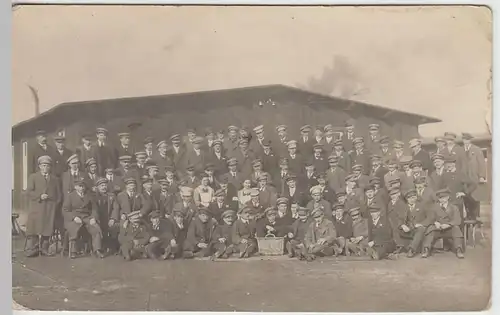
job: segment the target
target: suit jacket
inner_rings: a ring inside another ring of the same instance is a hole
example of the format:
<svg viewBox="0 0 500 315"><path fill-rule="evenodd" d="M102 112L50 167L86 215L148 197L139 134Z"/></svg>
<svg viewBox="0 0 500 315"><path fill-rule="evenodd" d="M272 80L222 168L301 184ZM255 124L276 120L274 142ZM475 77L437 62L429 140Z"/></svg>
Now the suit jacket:
<svg viewBox="0 0 500 315"><path fill-rule="evenodd" d="M159 195L152 192L149 194L145 191L138 195L140 196L141 202L140 200L141 205L140 210L142 216L146 218L152 212L160 209Z"/></svg>
<svg viewBox="0 0 500 315"><path fill-rule="evenodd" d="M91 174L87 172L85 172L84 180L86 184L87 189L91 190L95 192L95 184L98 178L99 178L98 174Z"/></svg>
<svg viewBox="0 0 500 315"><path fill-rule="evenodd" d="M422 164L423 169L428 171L428 173L431 173L434 167L430 158L430 156L428 152L422 149L416 154L416 155L412 153L414 161L415 160L419 160L423 163Z"/></svg>
<svg viewBox="0 0 500 315"><path fill-rule="evenodd" d="M95 145L93 144L89 145L91 146L87 150L83 144L77 148L75 153L79 156L80 162L81 163L80 168L83 169L85 168L85 163L89 158L93 158L97 160L97 150ZM103 174L104 173L99 173L99 166L98 168L98 172L99 174Z"/></svg>
<svg viewBox="0 0 500 315"><path fill-rule="evenodd" d="M486 164L483 152L481 150L477 145L471 144L470 148L464 153L466 157L465 162L466 175L470 181L474 183L478 183L480 178L486 178Z"/></svg>
<svg viewBox="0 0 500 315"><path fill-rule="evenodd" d="M74 220L75 217L79 217L81 219L90 218L94 218L98 222L99 216L97 205L92 195L86 192L81 198L75 190L65 198L62 209L64 217L66 222L70 222Z"/></svg>
<svg viewBox="0 0 500 315"><path fill-rule="evenodd" d="M326 239L328 244L332 244L335 240L337 238L337 234L334 223L328 219L324 218L322 222L317 226L315 222L311 222L305 236L304 242L307 247L317 244L318 240L322 238Z"/></svg>
<svg viewBox="0 0 500 315"><path fill-rule="evenodd" d="M330 142L328 142L328 140L325 136L323 139L323 152L328 156L331 154L334 148L334 145L335 137L332 137Z"/></svg>
<svg viewBox="0 0 500 315"><path fill-rule="evenodd" d="M297 142L298 146L298 150L300 153L302 155L307 158L313 156L313 150L314 138L310 136L309 136L306 142L305 143L303 137L300 137Z"/></svg>
<svg viewBox="0 0 500 315"><path fill-rule="evenodd" d="M175 193L172 193L172 192L168 190L164 193L160 191L157 193L158 199L158 206L162 217L165 217L165 215L172 215L172 210L175 203Z"/></svg>
<svg viewBox="0 0 500 315"><path fill-rule="evenodd" d="M208 154L204 151L200 149L199 154L198 156L194 150L187 150L185 156L187 163L187 165L193 165L195 169L196 172L203 172L205 167L205 165L208 161Z"/></svg>
<svg viewBox="0 0 500 315"><path fill-rule="evenodd" d="M213 237L214 241L216 241L221 238L225 238L226 240L225 245L229 245L233 244L232 235L233 237L234 222L233 225L228 225L223 222L220 223L215 229Z"/></svg>
<svg viewBox="0 0 500 315"><path fill-rule="evenodd" d="M358 219L354 220L353 221L353 237L357 237L362 236L367 239L369 235L369 226L368 219L360 217Z"/></svg>
<svg viewBox="0 0 500 315"><path fill-rule="evenodd" d="M376 170L373 168L371 169L370 174L371 177L376 177L380 179L381 180L383 180L385 175L388 171L384 166L379 166Z"/></svg>
<svg viewBox="0 0 500 315"><path fill-rule="evenodd" d="M326 173L326 177L328 185L335 193L342 191L345 189L345 179L347 175L346 171L343 169L339 167L337 167L334 171L330 168Z"/></svg>
<svg viewBox="0 0 500 315"><path fill-rule="evenodd" d="M284 191L281 192L280 197L286 197L289 201L290 204L294 202L297 202L298 204L303 206L307 201L309 195L305 192L300 190L300 187L297 186L296 188L293 196L290 195L290 190L288 186L286 186L284 190Z"/></svg>
<svg viewBox="0 0 500 315"><path fill-rule="evenodd" d="M272 177L273 179L273 183L277 190L278 194L282 194L287 187L286 182L286 176L287 176L292 173L289 171L284 175L282 175L281 169L276 169L275 172Z"/></svg>
<svg viewBox="0 0 500 315"><path fill-rule="evenodd" d="M124 214L126 215L134 211L141 210L142 206L142 199L140 195L136 193L133 198L129 198L129 197L126 191L121 191L123 192L118 193L117 198L116 196L113 212L113 218L121 218L121 215Z"/></svg>
<svg viewBox="0 0 500 315"><path fill-rule="evenodd" d="M98 174L103 175L105 174L105 169L108 168L116 168L118 165L118 157L116 156L116 152L113 148L109 147L106 143L106 145L102 146L101 147L97 145L95 148L95 157L97 162L98 168Z"/></svg>
<svg viewBox="0 0 500 315"><path fill-rule="evenodd" d="M357 136L353 133L352 135L348 135L347 133L344 133L342 137L343 146L345 151L348 152L353 150L354 148L353 143L353 139Z"/></svg>
<svg viewBox="0 0 500 315"><path fill-rule="evenodd" d="M169 244L170 242L174 237L174 228L171 221L167 219L161 217L157 228L155 229L152 224L147 224L149 236L153 236L158 237L165 244Z"/></svg>
<svg viewBox="0 0 500 315"><path fill-rule="evenodd" d="M304 221L297 219L293 222L291 226L290 231L293 235L292 239L298 241L303 242L308 229L313 220L309 218Z"/></svg>
<svg viewBox="0 0 500 315"><path fill-rule="evenodd" d="M123 180L120 176L115 174L116 175L113 175L111 179L108 179L108 183L107 186L108 188L108 192L111 192L115 194L116 195L117 194L124 189L124 185L125 187Z"/></svg>
<svg viewBox="0 0 500 315"><path fill-rule="evenodd" d="M386 216L390 222L393 229L398 230L401 225L408 223L408 211L407 204L403 201L401 197L393 204L391 200L387 203L387 212L381 214Z"/></svg>
<svg viewBox="0 0 500 315"><path fill-rule="evenodd" d="M131 146L129 145L126 150L120 143L116 148L115 146L115 156L119 158L121 156L127 156L127 155L132 157L132 160L135 160L135 149Z"/></svg>
<svg viewBox="0 0 500 315"><path fill-rule="evenodd" d="M66 148L65 147L62 154L56 149L54 149L54 156L51 157L55 160L53 160L53 174L59 177L68 169L67 159L74 153L72 151ZM83 164L86 161L82 161Z"/></svg>
<svg viewBox="0 0 500 315"><path fill-rule="evenodd" d="M224 174L228 172L227 159L227 158L222 152L219 159L216 154L212 151L208 156L208 161L214 165L214 173L216 176Z"/></svg>
<svg viewBox="0 0 500 315"><path fill-rule="evenodd" d="M274 224L270 223L267 217L265 217L256 222L256 236L259 237L265 237L268 233L273 235L277 237L285 237L290 230L290 227L287 225L282 223L281 224L279 220L276 220ZM272 231L271 231L266 228L266 226L270 226L274 228L276 230Z"/></svg>
<svg viewBox="0 0 500 315"><path fill-rule="evenodd" d="M391 224L387 218L383 216L381 216L376 224L374 223L372 219L368 219L368 227L369 225L368 233L369 233L368 237L369 241L374 241L375 245L383 245L393 243L393 237Z"/></svg>
<svg viewBox="0 0 500 315"><path fill-rule="evenodd" d="M173 147L168 147L166 155L169 156L170 160L177 171L182 172L184 172L187 165L186 162L187 161L186 156L187 149L185 145L180 145L177 154Z"/></svg>
<svg viewBox="0 0 500 315"><path fill-rule="evenodd" d="M233 152L233 157L237 159L238 165L238 169L240 173L245 177L243 178L248 178L253 170L252 163L254 159L254 157L253 152L249 151L245 154L239 149Z"/></svg>
<svg viewBox="0 0 500 315"><path fill-rule="evenodd" d="M427 228L430 224L434 223L435 217L435 212L431 208L418 203L411 209L409 204L405 204L406 219L404 224L411 228L415 228L415 224L420 224Z"/></svg>
<svg viewBox="0 0 500 315"><path fill-rule="evenodd" d="M310 200L307 204L306 208L310 209L309 210L309 213L312 213L313 210L317 208L321 210L324 214L326 219L333 220L332 207L332 206L329 202L324 199L321 199L317 204L314 200Z"/></svg>
<svg viewBox="0 0 500 315"><path fill-rule="evenodd" d="M191 177L187 175L185 175L181 180L181 182L184 182L183 186L186 186L191 188L194 189L200 185L201 183L201 181L197 176Z"/></svg>
<svg viewBox="0 0 500 315"><path fill-rule="evenodd" d="M438 222L442 224L449 224L453 227L454 226L459 226L462 222L461 216L459 210L457 206L451 203L447 203L449 204L443 210L439 204L436 204L431 207L432 215L434 219L434 222ZM431 224L427 229L426 234L431 232L437 230L434 224ZM456 236L461 236L460 234Z"/></svg>
<svg viewBox="0 0 500 315"><path fill-rule="evenodd" d="M188 229L187 236L184 246L184 250L196 251L198 243L205 243L209 244L214 241L213 236L215 231L216 225L215 221L210 219L205 223L201 221L198 217L195 217L190 224Z"/></svg>
<svg viewBox="0 0 500 315"><path fill-rule="evenodd" d="M213 219L214 218L217 222L222 223L223 221L221 216L224 211L228 210L232 210L237 211L238 205L233 201L230 202L224 201L220 208L217 201L212 201L214 202L211 202L208 208Z"/></svg>
<svg viewBox="0 0 500 315"><path fill-rule="evenodd" d="M472 193L476 188L477 184L469 181L464 174L459 172L458 173L458 169L457 172L445 172L443 176L443 182L444 186L448 188L451 191L450 200L455 203L456 201L456 195L458 192L462 192L466 194Z"/></svg>
<svg viewBox="0 0 500 315"><path fill-rule="evenodd" d="M459 172L465 174L463 175L467 174L467 156L465 151L463 147L459 145L454 145L450 152L449 147L445 147L444 154L450 156L454 157L456 160L456 167L458 171Z"/></svg>
<svg viewBox="0 0 500 315"><path fill-rule="evenodd" d="M238 219L233 225L233 234L232 238L233 242L234 245L240 244L242 239L246 239L248 240L255 239L256 233L256 224L254 221L244 222L240 219Z"/></svg>
<svg viewBox="0 0 500 315"><path fill-rule="evenodd" d="M263 153L263 148L261 144L257 138L255 138L250 141L248 145L250 152L251 150L254 154L254 155L258 156Z"/></svg>
<svg viewBox="0 0 500 315"><path fill-rule="evenodd" d="M62 192L65 198L66 198L67 195L73 191L74 191L74 182L76 179L85 181L86 175L83 171L79 171L76 177L72 175L70 170L69 170L64 173L63 174L61 179L62 181ZM90 189L90 187L87 188Z"/></svg>
<svg viewBox="0 0 500 315"><path fill-rule="evenodd" d="M317 177L318 177L317 173L313 173L311 177L308 177L306 173L305 173L298 177L298 179L297 184L301 186L301 190L305 192L309 192L310 188L319 184L318 183Z"/></svg>
<svg viewBox="0 0 500 315"><path fill-rule="evenodd" d="M172 160L167 153L164 157L159 154L159 152L155 152L157 153L153 156L153 161L156 163L159 168L159 174L165 174L165 171L166 167L175 167L173 160Z"/></svg>
<svg viewBox="0 0 500 315"><path fill-rule="evenodd" d="M444 181L444 176L446 173L446 171L443 167L441 174L438 174L438 172L435 168L434 171L430 174L429 178L430 182L429 184L431 188L435 191L446 188L446 184Z"/></svg>
<svg viewBox="0 0 500 315"><path fill-rule="evenodd" d="M278 194L276 188L269 185L267 185L263 190L259 188L259 197L260 203L264 205L266 208L272 206L276 204Z"/></svg>
<svg viewBox="0 0 500 315"><path fill-rule="evenodd" d="M151 237L149 233L149 229L145 222L141 222L136 226L129 222L126 228L121 228L118 240L120 244L124 244L129 243L134 241L132 240L137 240L140 246L145 246L148 244Z"/></svg>
<svg viewBox="0 0 500 315"><path fill-rule="evenodd" d="M352 223L353 225L352 219L349 214L344 214L344 216L338 220L336 216L333 217L334 221L335 228L339 237L343 237L347 239L349 239L354 236L353 235L353 230Z"/></svg>
<svg viewBox="0 0 500 315"><path fill-rule="evenodd" d="M26 191L29 199L29 215L27 216L26 231L28 235L40 235L49 236L53 234L54 226L54 220L56 212L60 205L62 200L61 184L59 178L54 175L50 175L46 181L45 177L39 172L31 174L28 178L28 183ZM48 199L44 200L41 200L41 194L48 194Z"/></svg>
<svg viewBox="0 0 500 315"><path fill-rule="evenodd" d="M337 156L338 160L338 166L342 168L345 172L350 173L352 168L352 165L351 158L350 154L344 151L343 150L340 154L334 151L331 154Z"/></svg>
<svg viewBox="0 0 500 315"><path fill-rule="evenodd" d="M368 154L367 150L363 150L359 155L356 151L352 151L350 155L352 165L359 164L363 166L363 171L362 169L363 174L368 175L370 171L371 166L369 152Z"/></svg>
<svg viewBox="0 0 500 315"><path fill-rule="evenodd" d="M237 190L241 189L243 182L245 179L243 175L239 172L237 171L235 174L234 178L229 171L225 176L227 176L229 180L229 184L230 184L235 187L236 191Z"/></svg>
<svg viewBox="0 0 500 315"><path fill-rule="evenodd" d="M263 150L259 156L262 162L264 172L265 171L271 173L275 172L274 171L279 169L279 156L271 150L269 154L265 154Z"/></svg>
<svg viewBox="0 0 500 315"><path fill-rule="evenodd" d="M312 159L315 170L319 173L324 173L329 168L328 159L323 156L318 157L320 158L313 157Z"/></svg>
<svg viewBox="0 0 500 315"><path fill-rule="evenodd" d="M336 193L336 192L332 190L329 186L325 186L322 191L322 197L332 205L337 202Z"/></svg>
<svg viewBox="0 0 500 315"><path fill-rule="evenodd" d="M397 170L395 170L394 173L389 172L385 173L383 178L385 187L388 189L390 187L389 182L392 180L399 179L402 183L402 180L401 180L404 174L404 173L401 172Z"/></svg>
<svg viewBox="0 0 500 315"><path fill-rule="evenodd" d="M435 192L429 187L425 187L421 194L417 189L417 199L424 207L429 205L435 203L437 199L435 195Z"/></svg>
<svg viewBox="0 0 500 315"><path fill-rule="evenodd" d="M235 157L235 155L234 155L237 150L239 150L238 140L225 139L223 143L223 146L225 151L225 155L229 158Z"/></svg>
<svg viewBox="0 0 500 315"><path fill-rule="evenodd" d="M367 150L372 154L380 154L380 135L376 135L373 140L369 134L366 138L365 136L366 146Z"/></svg>
<svg viewBox="0 0 500 315"><path fill-rule="evenodd" d="M108 229L108 223L110 219L116 220L114 221L119 223L119 217L115 217L114 209L114 205L116 197L113 193L102 194L98 192L95 195L95 200L97 208L98 216L98 222L100 222L101 229L104 231Z"/></svg>
<svg viewBox="0 0 500 315"><path fill-rule="evenodd" d="M289 171L294 174L299 175L303 173L304 171L304 157L298 153L295 155L295 159L292 159L288 153L286 156L288 159L289 167Z"/></svg>

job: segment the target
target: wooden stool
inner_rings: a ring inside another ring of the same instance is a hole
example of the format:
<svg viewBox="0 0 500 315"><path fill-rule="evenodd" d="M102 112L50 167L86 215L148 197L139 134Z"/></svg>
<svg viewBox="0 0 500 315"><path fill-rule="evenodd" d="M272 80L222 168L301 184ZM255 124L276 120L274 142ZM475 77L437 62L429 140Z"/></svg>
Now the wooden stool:
<svg viewBox="0 0 500 315"><path fill-rule="evenodd" d="M73 247L76 243L76 241L81 240L83 239L85 247L84 251L86 252L84 253L88 253L89 248L92 249L92 241L91 237L87 236L88 235L79 236L75 242L71 242L69 239L69 233L65 230L64 235L61 239L62 240L62 244L61 257L64 257L64 243L67 242L68 244L68 258L70 258Z"/></svg>

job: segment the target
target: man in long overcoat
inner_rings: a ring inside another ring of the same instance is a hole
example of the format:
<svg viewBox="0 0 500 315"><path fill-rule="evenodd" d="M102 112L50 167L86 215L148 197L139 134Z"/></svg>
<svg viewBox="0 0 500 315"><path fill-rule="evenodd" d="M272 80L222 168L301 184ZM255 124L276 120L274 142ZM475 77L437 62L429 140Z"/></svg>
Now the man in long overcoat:
<svg viewBox="0 0 500 315"><path fill-rule="evenodd" d="M27 243L26 254L29 257L35 257L40 253L43 255L50 255L48 251L49 245L49 238L52 234L54 229L54 222L56 211L62 200L61 186L58 178L51 174L51 169L52 159L48 156L42 156L38 158L39 171L30 175L28 182L27 191L30 201L30 203L26 226ZM41 245L38 241L39 236L41 236Z"/></svg>

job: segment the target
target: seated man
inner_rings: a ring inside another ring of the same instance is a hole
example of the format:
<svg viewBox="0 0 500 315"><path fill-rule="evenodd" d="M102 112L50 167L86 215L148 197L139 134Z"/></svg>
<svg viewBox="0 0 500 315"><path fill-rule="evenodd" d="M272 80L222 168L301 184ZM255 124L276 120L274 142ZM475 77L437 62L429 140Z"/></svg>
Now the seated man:
<svg viewBox="0 0 500 315"><path fill-rule="evenodd" d="M427 228L425 237L423 243L423 247L422 258L426 258L430 256L432 246L437 239L444 238L452 239L454 248L456 252L456 256L461 259L464 258L463 247L463 235L460 229L461 219L458 208L450 202L450 191L447 189L443 189L436 192L436 196L440 203L433 207L432 211L434 212L433 217L434 222Z"/></svg>
<svg viewBox="0 0 500 315"><path fill-rule="evenodd" d="M170 258L174 258L174 252L172 249L176 247L177 245L176 241L175 241L173 232L174 228L169 220L164 218L159 210L150 213L149 217L150 217L151 224L149 226L149 234L156 239L149 246L151 247L150 251L153 259L158 259L165 260Z"/></svg>
<svg viewBox="0 0 500 315"><path fill-rule="evenodd" d="M185 223L185 214L183 210L182 210L180 206L173 207L172 215L170 219L173 229L173 234L175 242L175 246L172 245L172 250L173 258L178 258L182 257L184 244L187 236L188 227ZM173 244L173 241L170 243Z"/></svg>
<svg viewBox="0 0 500 315"><path fill-rule="evenodd" d="M377 203L370 205L369 209L371 217L372 218L368 220L369 224L368 249L367 251L370 257L375 260L379 260L386 257L395 250L395 244L392 235L392 228L389 221L385 216L381 216L381 208Z"/></svg>
<svg viewBox="0 0 500 315"><path fill-rule="evenodd" d="M343 205L339 204L335 204L333 208L334 214L334 223L336 231L338 236L346 239L345 246L342 250L347 256L350 255L350 251L348 249L348 240L353 237L353 224L351 216L345 213Z"/></svg>
<svg viewBox="0 0 500 315"><path fill-rule="evenodd" d="M408 250L407 256L410 258L414 257L416 253L420 248L424 239L425 233L429 225L431 225L434 220L434 218L432 210L417 203L417 195L416 190L410 190L405 194L407 202L405 209L406 218L399 226L399 232L402 238L411 240Z"/></svg>
<svg viewBox="0 0 500 315"><path fill-rule="evenodd" d="M203 206L198 209L197 214L190 223L186 239L183 250L183 258L204 257L208 257L212 255L213 236L216 226L216 221L211 219L209 210Z"/></svg>
<svg viewBox="0 0 500 315"><path fill-rule="evenodd" d="M389 196L390 200L387 207L387 217L391 226L393 230L393 236L396 247L394 254L399 254L405 250L409 244L409 239L402 237L403 230L401 228L402 224L406 224L407 216L407 205L402 196L399 188L394 188L389 191Z"/></svg>
<svg viewBox="0 0 500 315"><path fill-rule="evenodd" d="M233 244L237 246L239 251L239 258L247 258L255 252L257 248L257 243L255 237L256 231L255 222L251 218L251 213L252 209L248 206L241 209L239 215L239 219L234 223L233 234L232 241L233 239Z"/></svg>
<svg viewBox="0 0 500 315"><path fill-rule="evenodd" d="M307 207L312 214L313 210L317 209L321 210L326 217L327 219L331 220L333 219L332 210L331 204L322 197L321 188L317 186L315 186L310 189L310 193L312 198L312 200L308 202Z"/></svg>
<svg viewBox="0 0 500 315"><path fill-rule="evenodd" d="M287 235L287 239L286 248L288 253L288 257L293 258L291 257L297 256L301 260L306 259L307 253L304 243L305 235L309 226L311 222L308 215L308 209L304 207L298 207L297 212L298 217L293 223L290 230Z"/></svg>
<svg viewBox="0 0 500 315"><path fill-rule="evenodd" d="M144 222L141 218L141 212L138 210L132 212L127 215L127 219L122 224L122 228L120 232L119 239L121 252L125 260L130 261L139 258L148 257L153 257L149 244L157 240L157 238L151 237Z"/></svg>
<svg viewBox="0 0 500 315"><path fill-rule="evenodd" d="M238 253L238 248L233 244L232 237L233 231L233 227L236 216L236 212L228 209L223 212L221 216L222 218L222 224L218 225L215 230L214 235L214 246L215 252L211 259L226 258L230 257L234 253Z"/></svg>
<svg viewBox="0 0 500 315"><path fill-rule="evenodd" d="M347 247L348 251L353 253L358 256L364 255L368 246L368 219L362 217L360 211L360 206L351 208L348 212L352 219L353 224L352 226L353 236L349 240Z"/></svg>
<svg viewBox="0 0 500 315"><path fill-rule="evenodd" d="M119 231L119 216L114 210L116 195L112 193L108 192L108 180L105 178L99 178L96 182L97 190L95 197L98 210L98 221L102 232L104 247L111 253L117 253L119 249L118 237Z"/></svg>
<svg viewBox="0 0 500 315"><path fill-rule="evenodd" d="M309 226L306 233L304 241L308 254L306 258L309 261L314 260L316 256L330 256L334 255L337 256L345 245L345 240L337 235L333 222L325 218L323 211L317 209L312 212L312 216L314 220Z"/></svg>
<svg viewBox="0 0 500 315"><path fill-rule="evenodd" d="M101 251L102 233L98 220L99 215L97 206L94 200L87 192L85 186L85 182L82 180L74 180L74 191L70 192L64 202L62 210L65 218L65 222L64 226L68 233L70 243L72 243L70 255L72 259L76 258L76 241L81 232L85 230L91 235L93 251L98 258L105 258Z"/></svg>
<svg viewBox="0 0 500 315"><path fill-rule="evenodd" d="M284 220L277 220L278 212L274 207L270 207L265 210L265 217L257 221L256 230L256 236L260 237L264 237L269 234L273 235L277 237L284 237L288 232L289 226L284 224L283 225Z"/></svg>

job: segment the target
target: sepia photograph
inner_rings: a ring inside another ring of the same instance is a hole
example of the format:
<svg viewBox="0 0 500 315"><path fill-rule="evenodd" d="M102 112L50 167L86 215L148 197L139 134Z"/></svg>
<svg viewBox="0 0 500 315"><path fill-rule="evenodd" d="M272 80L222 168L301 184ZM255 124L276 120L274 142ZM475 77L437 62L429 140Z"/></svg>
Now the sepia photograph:
<svg viewBox="0 0 500 315"><path fill-rule="evenodd" d="M77 311L360 312L442 312L487 310L491 306L492 274L492 10L484 6L242 6L13 5L12 10L12 301L15 310Z"/></svg>

